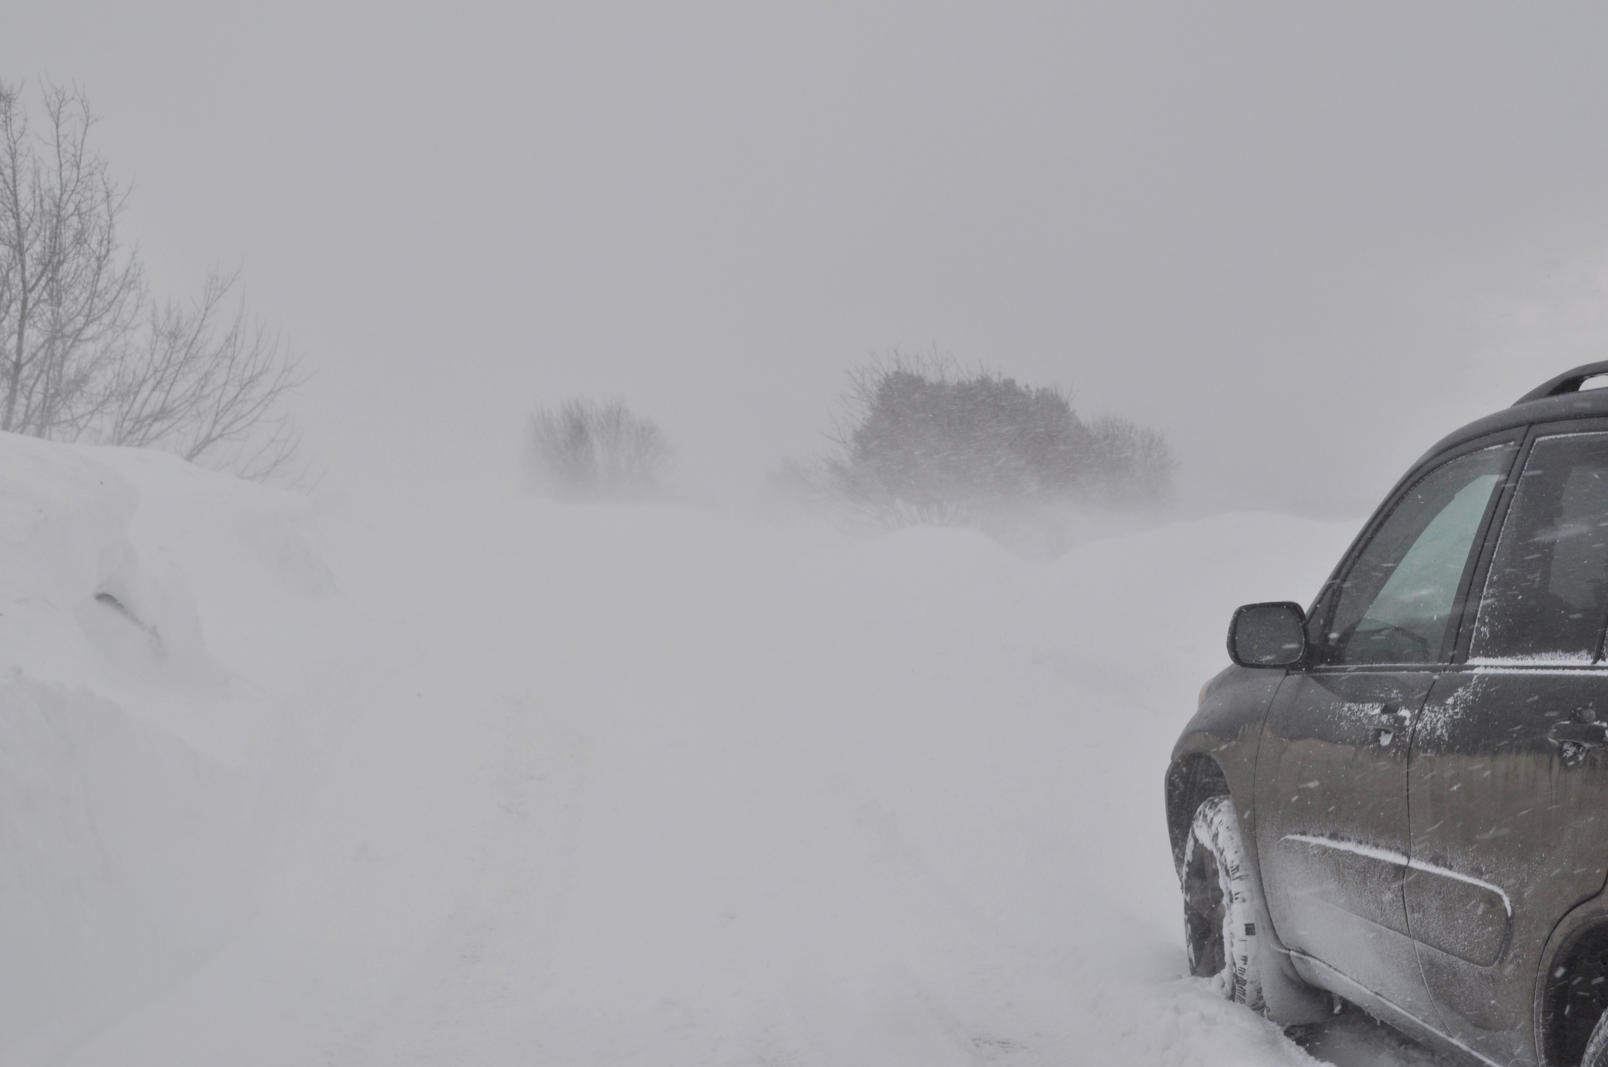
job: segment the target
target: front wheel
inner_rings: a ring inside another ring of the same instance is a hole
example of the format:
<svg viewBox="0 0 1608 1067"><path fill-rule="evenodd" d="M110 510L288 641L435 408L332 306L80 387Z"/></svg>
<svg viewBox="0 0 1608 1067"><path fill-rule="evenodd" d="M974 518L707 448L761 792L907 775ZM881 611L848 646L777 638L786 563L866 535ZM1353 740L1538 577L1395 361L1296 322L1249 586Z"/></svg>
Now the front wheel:
<svg viewBox="0 0 1608 1067"><path fill-rule="evenodd" d="M1256 1011L1265 1012L1257 918L1263 912L1259 888L1250 869L1231 797L1211 796L1197 808L1184 848L1182 869L1186 946L1192 975L1213 980L1223 995Z"/></svg>

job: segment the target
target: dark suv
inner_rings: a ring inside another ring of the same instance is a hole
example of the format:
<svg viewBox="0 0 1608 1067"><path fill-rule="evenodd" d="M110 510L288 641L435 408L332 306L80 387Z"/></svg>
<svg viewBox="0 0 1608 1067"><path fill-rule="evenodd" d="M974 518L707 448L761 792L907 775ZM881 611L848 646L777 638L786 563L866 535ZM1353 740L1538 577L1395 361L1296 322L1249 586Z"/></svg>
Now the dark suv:
<svg viewBox="0 0 1608 1067"><path fill-rule="evenodd" d="M1193 973L1217 979L1223 992L1286 1025L1315 1020L1343 999L1452 1054L1487 1064L1608 1067L1608 658L1608 391L1583 388L1608 372L1601 362L1571 371L1443 440L1412 468L1373 516L1307 611L1295 603L1257 604L1236 611L1228 634L1232 665L1209 683L1173 754L1164 784L1170 835L1184 896L1187 947Z"/></svg>

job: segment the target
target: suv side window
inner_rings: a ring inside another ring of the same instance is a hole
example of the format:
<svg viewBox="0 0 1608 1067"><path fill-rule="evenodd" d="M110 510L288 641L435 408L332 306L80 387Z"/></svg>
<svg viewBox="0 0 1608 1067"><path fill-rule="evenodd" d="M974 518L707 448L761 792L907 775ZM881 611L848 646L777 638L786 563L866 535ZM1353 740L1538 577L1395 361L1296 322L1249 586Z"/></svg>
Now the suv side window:
<svg viewBox="0 0 1608 1067"><path fill-rule="evenodd" d="M1601 658L1604 626L1608 621L1608 432L1540 437L1532 448L1500 535L1473 632L1471 658L1486 660L1531 660L1589 664Z"/></svg>
<svg viewBox="0 0 1608 1067"><path fill-rule="evenodd" d="M1455 457L1423 476L1396 502L1330 595L1332 607L1325 632L1318 643L1317 662L1341 665L1384 664L1425 664L1439 662L1456 606L1457 594L1487 508L1511 465L1517 445L1505 444Z"/></svg>

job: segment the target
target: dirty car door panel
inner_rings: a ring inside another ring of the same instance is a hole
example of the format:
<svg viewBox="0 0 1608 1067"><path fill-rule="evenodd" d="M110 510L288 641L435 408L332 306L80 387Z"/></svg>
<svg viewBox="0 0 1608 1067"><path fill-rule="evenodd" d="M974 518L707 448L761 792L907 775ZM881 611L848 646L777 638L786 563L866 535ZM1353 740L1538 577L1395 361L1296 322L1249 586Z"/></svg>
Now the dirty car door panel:
<svg viewBox="0 0 1608 1067"><path fill-rule="evenodd" d="M1608 866L1608 676L1602 665L1603 629L1608 616L1608 432L1539 436L1530 450L1495 545L1464 662L1437 679L1414 736L1409 775L1412 864L1405 881L1409 926L1420 943L1421 964L1444 1024L1499 1062L1527 1062L1533 1058L1530 995L1548 934L1566 911L1602 890Z"/></svg>
<svg viewBox="0 0 1608 1067"><path fill-rule="evenodd" d="M1409 861L1408 755L1414 721L1450 648L1476 545L1517 448L1513 441L1503 441L1450 458L1411 483L1381 514L1313 608L1310 664L1284 680L1267 718L1257 770L1256 832L1273 926L1286 947L1322 962L1397 1007L1421 1018L1434 1018L1410 930L1403 888Z"/></svg>

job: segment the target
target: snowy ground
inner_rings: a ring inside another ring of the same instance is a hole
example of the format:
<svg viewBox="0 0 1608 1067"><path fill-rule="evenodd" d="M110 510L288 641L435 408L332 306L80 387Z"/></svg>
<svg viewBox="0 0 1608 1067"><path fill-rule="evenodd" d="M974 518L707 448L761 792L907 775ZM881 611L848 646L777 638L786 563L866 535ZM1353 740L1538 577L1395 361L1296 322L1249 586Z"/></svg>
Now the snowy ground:
<svg viewBox="0 0 1608 1067"><path fill-rule="evenodd" d="M1310 595L1352 528L1267 515L1232 515L1087 543L1053 562L1026 562L976 534L927 528L862 539L817 526L682 507L589 507L458 497L320 508L139 453L71 451L0 436L0 984L0 1065L791 1065L1295 1065L1315 1062L1276 1031L1183 978L1176 899L1159 800L1166 755L1202 681L1222 663L1222 630L1235 603ZM1311 1038L1313 1053L1338 1064L1435 1063L1362 1020L1346 1019Z"/></svg>

